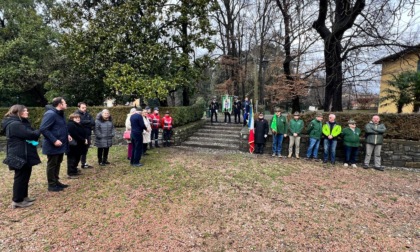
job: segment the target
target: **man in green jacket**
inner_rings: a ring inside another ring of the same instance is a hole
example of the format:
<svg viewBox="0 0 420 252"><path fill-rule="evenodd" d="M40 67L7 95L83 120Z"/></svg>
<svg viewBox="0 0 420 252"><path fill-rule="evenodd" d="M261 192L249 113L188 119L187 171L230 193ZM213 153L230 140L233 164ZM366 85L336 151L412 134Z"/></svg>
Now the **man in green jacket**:
<svg viewBox="0 0 420 252"><path fill-rule="evenodd" d="M334 114L330 114L327 123L323 125L322 131L324 136L324 156L323 163L327 163L330 155L331 163L333 165L335 164L335 160L337 141L337 137L340 135L341 131L341 126L337 124L335 120L336 116Z"/></svg>
<svg viewBox="0 0 420 252"><path fill-rule="evenodd" d="M287 133L287 119L286 117L282 115L282 112L280 108L276 108L275 110L275 114L272 119L270 125L272 126L270 126L272 133L273 140L272 151L272 155L274 158L277 154L278 157L282 157L281 154L283 138L287 136L286 131Z"/></svg>
<svg viewBox="0 0 420 252"><path fill-rule="evenodd" d="M374 169L381 171L384 171L384 169L381 165L381 150L383 142L383 135L386 130L385 124L380 123L380 118L378 115L374 115L369 123L365 125L366 141L366 154L363 166L363 168L368 169L371 157L372 152L374 152Z"/></svg>
<svg viewBox="0 0 420 252"><path fill-rule="evenodd" d="M318 151L322 134L322 126L323 114L319 112L319 113L316 114L316 118L312 120L309 124L307 128L307 132L309 136L309 146L306 155L306 160L310 161L311 157L316 161L319 161L318 156Z"/></svg>
<svg viewBox="0 0 420 252"><path fill-rule="evenodd" d="M357 168L356 162L358 154L358 151L360 143L360 137L361 131L360 129L356 127L356 122L352 119L351 118L348 122L349 127L344 128L342 131L341 135L343 139L344 144L345 158L344 166L347 167L350 165L354 168Z"/></svg>
<svg viewBox="0 0 420 252"><path fill-rule="evenodd" d="M291 158L293 153L293 148L295 145L295 155L298 160L300 158L299 154L300 146L300 142L301 136L300 136L304 126L304 122L300 119L300 115L298 111L294 112L294 117L289 123L289 133L290 131L289 138L289 153L288 158Z"/></svg>

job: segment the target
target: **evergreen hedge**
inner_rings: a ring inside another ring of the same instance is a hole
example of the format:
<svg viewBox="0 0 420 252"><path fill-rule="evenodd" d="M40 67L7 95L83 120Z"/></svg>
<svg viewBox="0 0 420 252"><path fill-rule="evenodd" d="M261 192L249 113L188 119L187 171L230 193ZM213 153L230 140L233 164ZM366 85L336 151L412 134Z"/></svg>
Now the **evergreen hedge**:
<svg viewBox="0 0 420 252"><path fill-rule="evenodd" d="M174 127L178 127L201 119L203 116L205 109L205 103L203 99L198 99L194 105L183 107L160 107L159 114L160 112L161 118L167 110L169 112L174 121ZM117 106L115 107L106 108L110 111L115 127L125 127L125 122L127 115L132 107L126 106ZM39 128L43 115L45 112L45 108L39 107L28 107L29 114L29 118L34 128ZM98 113L104 109L105 107L88 106L88 111L94 119ZM73 112L77 111L78 107L68 107L65 111L66 119ZM1 107L0 112L2 118L7 112L9 108ZM153 113L153 107L152 110Z"/></svg>

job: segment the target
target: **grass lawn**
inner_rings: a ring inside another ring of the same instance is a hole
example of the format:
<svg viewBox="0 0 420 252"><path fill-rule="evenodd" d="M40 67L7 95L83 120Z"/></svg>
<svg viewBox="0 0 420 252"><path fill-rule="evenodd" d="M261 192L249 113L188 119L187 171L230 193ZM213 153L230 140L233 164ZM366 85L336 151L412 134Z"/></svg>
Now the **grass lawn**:
<svg viewBox="0 0 420 252"><path fill-rule="evenodd" d="M45 155L42 164L33 168L29 194L37 199L34 205L25 209L10 209L13 174L1 163L0 202L0 251L420 251L420 173L401 171L380 171L345 168L338 165L334 167L302 160L273 158L267 155L259 156L242 153L235 154L183 149L177 147L154 149L142 161L145 167L133 168L128 165L125 146L111 147L109 160L112 164L101 168L95 164L96 149L92 148L89 153L89 162L96 165L94 169L83 170L83 174L79 179L67 180L66 175L66 164L62 165L61 175L62 182L71 185L62 192L48 192L45 171ZM0 153L0 159L4 159L4 153Z"/></svg>

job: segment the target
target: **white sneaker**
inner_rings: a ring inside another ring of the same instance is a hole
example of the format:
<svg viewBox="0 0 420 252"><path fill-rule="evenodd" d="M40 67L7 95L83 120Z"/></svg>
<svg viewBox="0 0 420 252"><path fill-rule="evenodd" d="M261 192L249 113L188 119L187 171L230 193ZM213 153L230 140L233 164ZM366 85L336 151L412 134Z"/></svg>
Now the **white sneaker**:
<svg viewBox="0 0 420 252"><path fill-rule="evenodd" d="M357 168L357 165L356 164L352 164L351 167L353 168Z"/></svg>
<svg viewBox="0 0 420 252"><path fill-rule="evenodd" d="M280 154L277 156L280 158L284 157Z"/></svg>
<svg viewBox="0 0 420 252"><path fill-rule="evenodd" d="M272 157L275 157L277 155L274 153L273 152Z"/></svg>
<svg viewBox="0 0 420 252"><path fill-rule="evenodd" d="M348 163L344 163L344 167L348 167Z"/></svg>

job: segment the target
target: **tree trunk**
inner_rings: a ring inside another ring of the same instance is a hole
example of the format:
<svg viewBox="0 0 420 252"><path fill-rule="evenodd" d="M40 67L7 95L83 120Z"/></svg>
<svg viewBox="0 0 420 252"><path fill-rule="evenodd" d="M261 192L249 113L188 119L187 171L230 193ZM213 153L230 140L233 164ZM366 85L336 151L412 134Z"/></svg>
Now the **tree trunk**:
<svg viewBox="0 0 420 252"><path fill-rule="evenodd" d="M326 82L324 104L324 110L333 112L338 111L342 111L342 84L343 80L342 73L342 67L341 63L342 61L340 57L341 53L341 45L338 39L331 38L328 40L326 40L324 53L326 70Z"/></svg>

